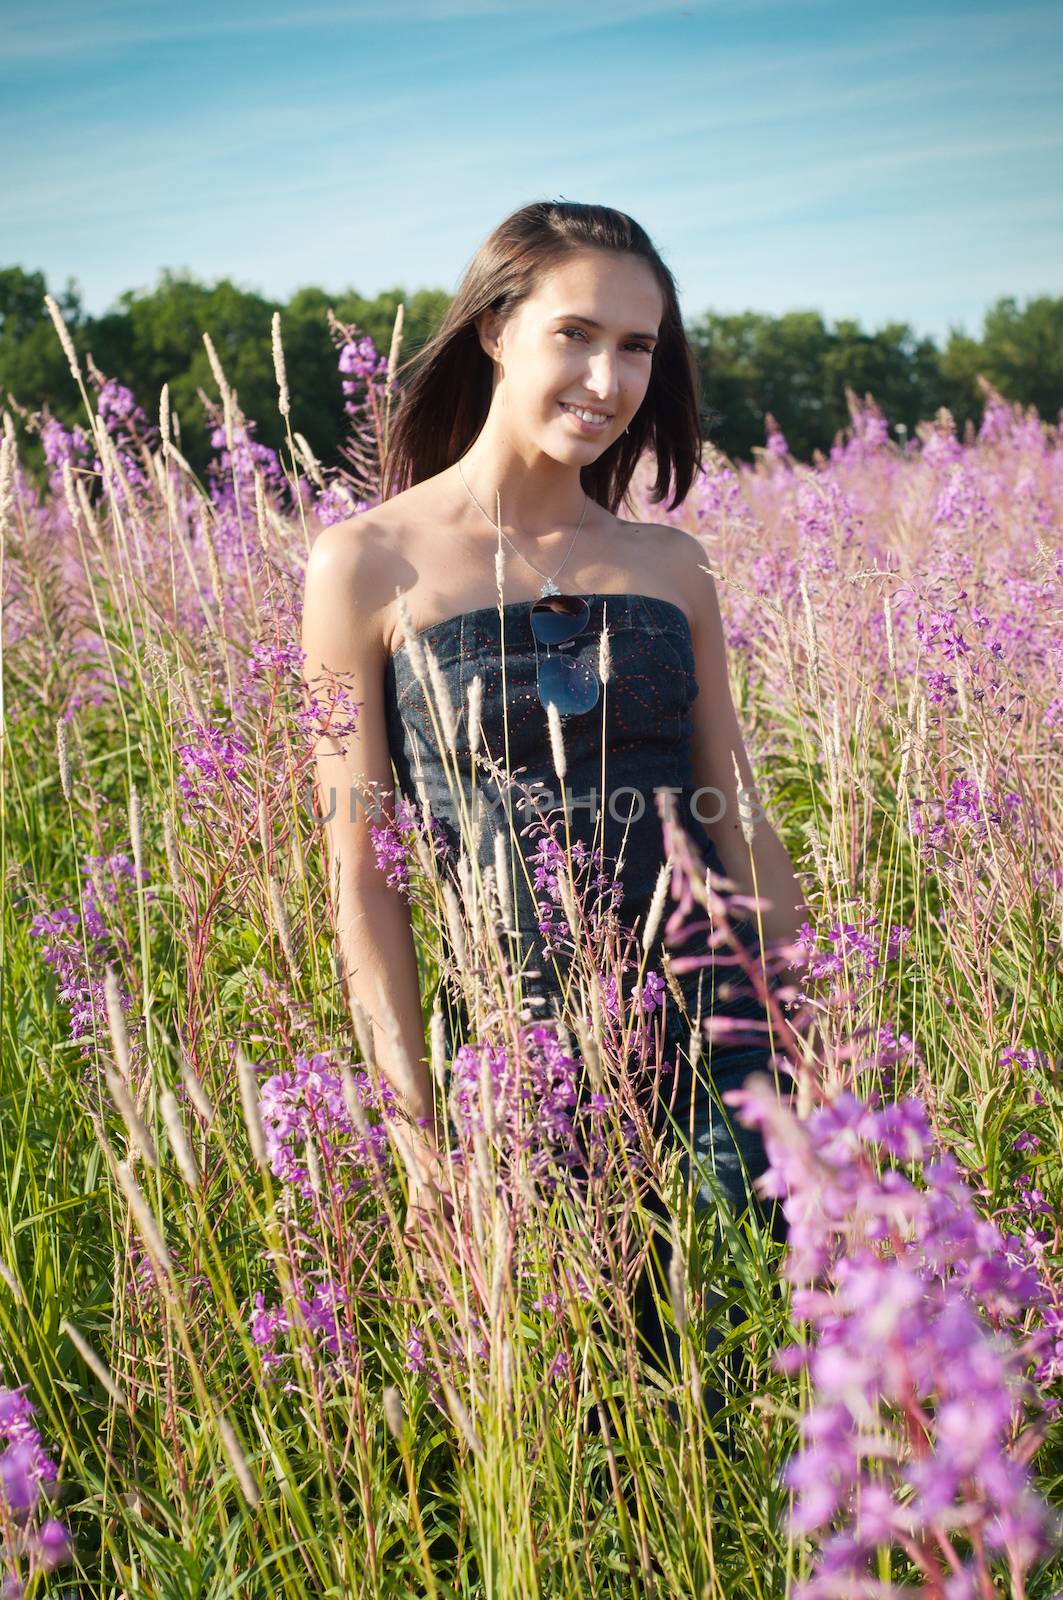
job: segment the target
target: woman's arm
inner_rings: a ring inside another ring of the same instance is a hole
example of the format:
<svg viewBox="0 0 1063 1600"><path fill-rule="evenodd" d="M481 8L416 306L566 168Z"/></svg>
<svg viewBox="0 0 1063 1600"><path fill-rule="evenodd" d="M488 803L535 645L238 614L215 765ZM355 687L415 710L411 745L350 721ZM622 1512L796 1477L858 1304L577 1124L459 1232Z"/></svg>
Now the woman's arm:
<svg viewBox="0 0 1063 1600"><path fill-rule="evenodd" d="M408 901L388 884L376 861L368 823L391 819L394 799L383 690L386 649L382 624L384 601L377 532L368 513L324 529L310 550L305 577L302 629L304 683L323 708L329 706L333 680L345 689L348 701L335 713L339 723L356 725L342 740L325 731L315 745L321 816L330 818L324 825L337 939L349 992L371 1018L377 1064L411 1119L423 1126L399 1129L399 1137L411 1182L432 1172L439 1151L431 1076L425 1043L415 948ZM387 1024L387 1009L397 1025L397 1044ZM380 814L373 812L373 795L381 800Z"/></svg>
<svg viewBox="0 0 1063 1600"><path fill-rule="evenodd" d="M718 790L720 795L709 795L700 809L710 816L722 811L719 821L706 827L718 849L725 872L741 893L772 901L770 906L759 913L766 945L776 941L795 943L801 925L812 916L785 846L753 798L756 785L731 695L724 635L715 582L705 566L705 549L695 538L686 534L687 590L693 606L695 670L700 690L693 707L694 728L693 759L695 785ZM740 806L753 826L752 844L744 837Z"/></svg>

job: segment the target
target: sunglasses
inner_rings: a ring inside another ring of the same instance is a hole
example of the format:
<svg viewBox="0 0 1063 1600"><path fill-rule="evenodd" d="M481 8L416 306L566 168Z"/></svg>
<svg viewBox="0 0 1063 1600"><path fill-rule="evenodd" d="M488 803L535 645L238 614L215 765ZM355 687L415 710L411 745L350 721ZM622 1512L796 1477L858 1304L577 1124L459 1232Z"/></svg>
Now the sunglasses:
<svg viewBox="0 0 1063 1600"><path fill-rule="evenodd" d="M537 686L540 700L544 706L554 703L560 715L580 714L593 709L599 699L600 687L598 675L590 666L571 656L559 654L548 654L537 663ZM579 596L558 594L539 598L532 603L530 613L532 632L537 642L562 649L587 628L591 608L587 600Z"/></svg>

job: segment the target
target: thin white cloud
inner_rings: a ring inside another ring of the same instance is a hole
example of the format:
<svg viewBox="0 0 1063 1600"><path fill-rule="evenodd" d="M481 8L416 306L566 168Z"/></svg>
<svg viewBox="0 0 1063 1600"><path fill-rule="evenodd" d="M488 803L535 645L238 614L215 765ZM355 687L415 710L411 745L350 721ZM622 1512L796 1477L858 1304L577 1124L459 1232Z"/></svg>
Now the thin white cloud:
<svg viewBox="0 0 1063 1600"><path fill-rule="evenodd" d="M153 16L140 5L120 0L109 7L96 4L88 18L81 6L57 10L5 20L0 68L36 62L44 66L71 57L82 59L173 44L287 32L305 35L318 28L388 27L398 41L406 28L461 23L514 25L524 49L540 39L592 33L658 17L676 22L711 15L753 17L779 8L779 0L661 0L589 0L575 8L563 0L355 0L354 4L295 7L284 4L271 12L263 5L240 14L226 14L211 5L185 6L182 11L160 10ZM984 33L999 35L1002 20L1015 32L1059 18L1056 5L1040 0L964 16L965 46ZM907 19L892 33L879 33L871 45L876 54L916 47L930 35L943 40L955 34L956 18L931 16ZM827 0L787 0L789 11L827 9ZM846 46L818 51L822 59L844 59ZM763 54L768 41L751 35L751 53ZM682 50L682 37L677 31L676 46Z"/></svg>
<svg viewBox="0 0 1063 1600"><path fill-rule="evenodd" d="M958 40L955 17L936 11L842 29L817 19L788 47L759 16L770 0L715 0L712 11L754 12L749 28L699 31L696 50L682 50L682 11L706 12L700 0L631 0L569 8L554 0L375 3L217 18L198 0L168 14L104 0L84 27L103 49L68 88L69 60L48 71L57 42L81 37L49 12L49 37L0 115L0 144L19 153L4 175L7 253L61 281L72 271L87 285L86 304L98 311L122 288L156 279L159 264L190 260L198 277L227 275L279 297L302 282L453 286L479 239L508 209L539 194L600 199L636 214L663 248L689 307L710 303L731 284L744 305L807 294L810 284L831 316L877 302L897 308L932 304L960 258L948 241L963 236L970 264L963 283L1026 282L1024 256L1048 259L1061 232L1056 172L1062 136L1050 115L1056 8L1039 3L967 14ZM153 81L150 51L177 42L272 34L275 58L288 26L350 42L365 21L365 50L330 49L297 73L226 72L185 93L170 73ZM660 17L667 46L648 61L617 46L606 24ZM136 103L117 91L133 79ZM40 80L28 106L26 77ZM23 44L40 32L21 24ZM402 60L385 45L401 38Z"/></svg>
<svg viewBox="0 0 1063 1600"><path fill-rule="evenodd" d="M416 25L470 22L519 23L523 31L534 22L534 33L578 33L663 16L679 18L709 11L715 14L749 14L772 8L779 0L673 0L594 0L575 9L562 0L356 0L355 4L248 10L244 15L226 15L206 6L200 16L173 12L145 16L142 7L121 2L108 13L98 7L88 20L79 6L59 28L54 26L54 7L46 25L37 18L24 17L4 28L3 53L6 62L52 61L64 56L88 56L173 43L280 32L302 33L317 27L390 26L398 40L401 30ZM807 7L823 0L800 0Z"/></svg>

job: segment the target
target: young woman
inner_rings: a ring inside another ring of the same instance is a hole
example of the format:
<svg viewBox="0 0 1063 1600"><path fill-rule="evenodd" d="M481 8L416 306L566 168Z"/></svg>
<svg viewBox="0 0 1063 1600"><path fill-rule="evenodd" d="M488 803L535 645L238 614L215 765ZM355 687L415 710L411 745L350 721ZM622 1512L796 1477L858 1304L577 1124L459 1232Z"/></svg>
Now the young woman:
<svg viewBox="0 0 1063 1600"><path fill-rule="evenodd" d="M666 524L639 525L617 514L637 462L648 449L657 463L655 498L683 502L702 458L697 372L683 328L673 278L642 228L624 213L598 206L542 201L520 208L495 229L475 256L437 334L413 360L388 448L382 504L320 533L307 562L303 637L307 678L335 671L359 703L356 734L342 757L324 740L317 755L324 793L368 782L393 793L392 765L411 800L419 776L452 843L457 825L428 708L410 660L399 609L437 657L459 716L474 673L483 679L482 740L528 783L539 780L560 799L545 706L551 699L562 714L573 841L597 839L611 868L624 833L621 918L628 928L645 917L665 854L655 790L668 786L677 797L677 816L707 865L753 894L752 848L766 942L794 939L807 913L791 862L767 820L756 821L752 847L743 836L739 791L755 787L730 694L719 606L702 544L685 530ZM409 1141L410 1213L431 1203L440 1163L408 902L387 886L375 859L364 810L340 805L328 826L341 945L352 989L373 1019L381 1068L389 1078L403 1056L415 1065L404 1095L420 1130ZM757 1137L740 1133L741 1152L688 1069L679 1106L695 1098L696 1145L739 1200L744 1191L742 1164L762 1166ZM559 994L564 979L535 936L535 908L516 874L516 924L528 933L541 998ZM713 1083L723 1091L767 1060L765 1049L713 1047ZM597 673L602 622L607 622L612 665L604 694ZM399 1050L379 1023L381 991L399 1022ZM666 1037L673 1048L689 1045L689 1024L677 1016ZM505 559L502 606L495 581L500 521ZM749 1018L749 997L714 1008ZM494 860L488 828L481 861Z"/></svg>

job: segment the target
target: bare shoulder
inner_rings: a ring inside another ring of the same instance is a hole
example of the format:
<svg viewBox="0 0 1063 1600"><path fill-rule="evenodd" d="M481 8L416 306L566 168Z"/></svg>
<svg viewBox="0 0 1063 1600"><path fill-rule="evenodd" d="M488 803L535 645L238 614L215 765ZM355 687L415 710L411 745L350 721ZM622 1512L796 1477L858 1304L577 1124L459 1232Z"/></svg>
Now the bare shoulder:
<svg viewBox="0 0 1063 1600"><path fill-rule="evenodd" d="M330 581L357 580L363 585L372 580L378 569L383 579L395 548L395 518L384 505L352 516L323 528L316 537L311 547L307 562L307 580L324 578Z"/></svg>
<svg viewBox="0 0 1063 1600"><path fill-rule="evenodd" d="M682 528L669 524L661 524L658 530L662 536L662 547L664 552L685 578L706 583L710 565L705 545L697 536Z"/></svg>
<svg viewBox="0 0 1063 1600"><path fill-rule="evenodd" d="M711 574L708 553L702 541L686 530L670 523L622 523L629 537L635 542L640 565L645 564L653 571L653 588L662 590L666 598L672 595L694 621L715 598L715 585Z"/></svg>
<svg viewBox="0 0 1063 1600"><path fill-rule="evenodd" d="M325 527L317 536L307 557L306 595L334 596L337 602L354 608L353 616L361 627L383 626L398 585L403 584L404 554L404 518L389 502Z"/></svg>
<svg viewBox="0 0 1063 1600"><path fill-rule="evenodd" d="M322 529L312 544L306 563L303 599L303 646L309 659L339 672L364 673L373 664L382 664L386 654L388 605L393 600L399 562L395 516L385 507L375 507Z"/></svg>

